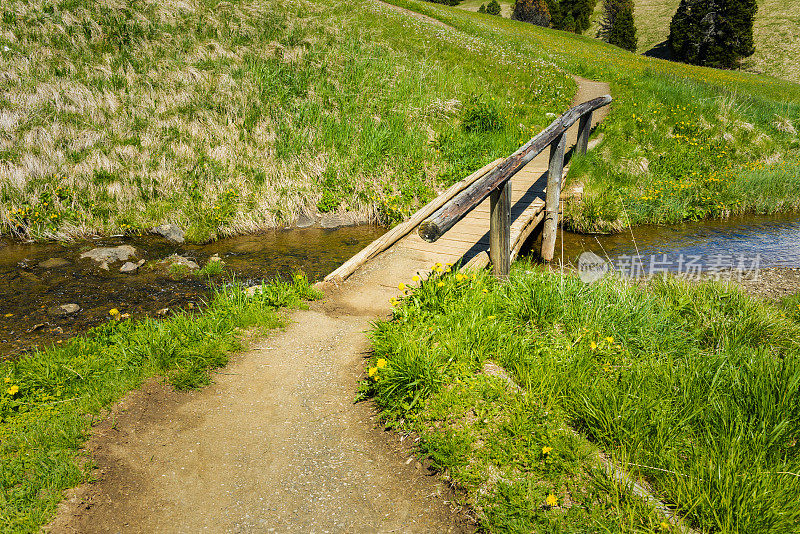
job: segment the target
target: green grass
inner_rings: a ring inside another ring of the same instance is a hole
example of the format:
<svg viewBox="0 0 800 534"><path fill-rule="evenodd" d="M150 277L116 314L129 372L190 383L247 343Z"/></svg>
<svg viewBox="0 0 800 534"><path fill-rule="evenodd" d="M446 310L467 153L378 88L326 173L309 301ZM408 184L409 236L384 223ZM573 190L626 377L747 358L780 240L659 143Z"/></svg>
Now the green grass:
<svg viewBox="0 0 800 534"><path fill-rule="evenodd" d="M196 276L203 277L214 277L222 275L225 271L225 262L220 259L210 259L203 267L196 272Z"/></svg>
<svg viewBox="0 0 800 534"><path fill-rule="evenodd" d="M800 66L795 59L797 50L800 45L800 14L797 9L797 4L792 0L759 0L754 29L756 51L754 55L746 59L743 66L745 70L762 73L800 83ZM679 5L680 0L637 0L635 7L635 19L639 41L638 52L643 53L667 40L671 20ZM596 35L601 17L602 2L598 2L592 25L586 33L590 36Z"/></svg>
<svg viewBox="0 0 800 534"><path fill-rule="evenodd" d="M568 180L585 183L584 201L568 206L566 222L573 229L580 231L615 231L635 223L675 223L686 219L718 218L746 212L767 213L799 209L798 189L800 109L800 85L789 81L743 72L696 67L635 55L590 38L431 3L408 0L390 0L396 4L442 20L490 46L501 46L505 55L549 62L572 74L610 83L613 98L610 116L598 128L606 136L597 149L574 162Z"/></svg>
<svg viewBox="0 0 800 534"><path fill-rule="evenodd" d="M758 0L759 7L754 26L754 36L756 44L756 53L744 61L742 68L748 71L770 75L800 83L800 65L795 61L796 51L800 45L800 16L797 11L796 3L792 0ZM638 0L635 4L635 20L639 42L637 53L645 53L658 45L665 43L668 37L670 22L678 7L680 0ZM602 14L602 0L598 0L590 27L584 34L589 37L595 37L598 32ZM476 12L481 4L486 4L486 0L464 0L456 7ZM510 18L514 4L513 0L500 1L503 17Z"/></svg>
<svg viewBox="0 0 800 534"><path fill-rule="evenodd" d="M365 379L362 392L374 397L389 425L420 434L420 451L465 491L482 524L488 531L565 532L657 532L663 520L641 503L620 496L620 491L593 467L591 450L596 445L630 472L651 484L658 496L701 532L797 532L800 519L800 477L800 417L796 400L800 390L800 323L796 296L779 305L750 298L735 287L712 284L692 285L671 278L636 284L613 278L587 285L571 275L564 276L517 263L507 284L498 284L486 273L466 278L451 274L436 276L409 291L395 309L393 320L377 323L372 334L374 354L369 363L377 380ZM489 359L508 369L525 394L512 394L495 380L478 373ZM559 506L547 507L543 499L553 493Z"/></svg>
<svg viewBox="0 0 800 534"><path fill-rule="evenodd" d="M470 11L477 12L481 5L485 5L490 2L486 0L464 0L456 6L461 9L465 9ZM510 0L499 1L501 8L501 16L508 18L510 17L513 11L514 1Z"/></svg>
<svg viewBox="0 0 800 534"><path fill-rule="evenodd" d="M273 282L266 285L263 292L249 298L237 287L218 292L208 304L196 313L181 313L164 320L127 321L110 318L108 323L59 345L24 355L17 360L0 362L0 376L4 382L0 396L0 532L34 532L51 518L64 490L87 480L90 467L78 451L90 432L91 423L104 416L102 410L151 376L163 376L177 389L198 388L211 382L209 371L226 364L230 353L241 348L239 338L243 329L256 328L264 331L284 325L285 319L275 311L281 307L301 306L304 300L319 296L302 275L295 275L291 282Z"/></svg>
<svg viewBox="0 0 800 534"><path fill-rule="evenodd" d="M36 239L65 238L93 233L140 233L161 222L183 225L191 242L291 223L302 212L354 211L365 220L397 222L437 192L476 168L514 150L528 133L545 125L546 113L564 110L575 86L564 72L545 62L510 62L452 32L433 28L370 0L291 2L193 0L176 4L137 1L118 11L91 0L61 0L45 4L31 0L10 0L0 10L0 44L4 73L0 86L0 234L17 233ZM474 97L503 116L503 127L491 132L469 132L459 127L462 104Z"/></svg>
<svg viewBox="0 0 800 534"><path fill-rule="evenodd" d="M436 17L455 29L431 25L373 1L359 0L288 3L254 0L229 3L196 0L178 5L137 2L118 12L88 0L64 0L46 5L28 0L14 0L3 7L0 36L5 69L0 94L0 231L38 239L63 239L93 233L140 233L161 222L174 222L186 228L188 240L197 242L292 223L301 212L353 211L366 220L398 222L443 188L493 159L507 155L548 123L548 114L563 111L576 88L569 74L610 81L615 99L601 148L574 165L571 180L586 181L586 203L569 209L568 223L576 230L613 230L638 222L670 223L689 218L722 217L732 213L794 209L800 204L793 190L779 192L780 172L756 183L758 203L740 192L753 183L746 174L753 165L797 161L800 86L787 81L740 72L710 70L640 57L589 38L424 2L393 0L396 4ZM500 127L485 131L464 128L465 106L472 101L501 118ZM673 198L648 200L659 187ZM725 182L707 181L713 172L726 177Z"/></svg>

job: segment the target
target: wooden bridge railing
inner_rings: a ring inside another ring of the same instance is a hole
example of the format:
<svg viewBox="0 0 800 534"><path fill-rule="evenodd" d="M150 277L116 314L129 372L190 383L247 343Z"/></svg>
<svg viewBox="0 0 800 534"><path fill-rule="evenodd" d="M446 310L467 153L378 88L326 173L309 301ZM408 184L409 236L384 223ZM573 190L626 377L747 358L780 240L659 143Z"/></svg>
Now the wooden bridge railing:
<svg viewBox="0 0 800 534"><path fill-rule="evenodd" d="M547 148L551 146L546 193L542 248L542 258L549 263L553 257L558 223L559 205L567 131L575 122L579 121L577 141L575 147L576 153L585 153L587 149L592 115L595 110L609 104L612 100L611 96L605 95L588 101L571 108L490 172L470 185L437 210L419 225L418 233L425 241L435 242L471 211L490 196L490 259L496 276L503 277L508 275L510 268L511 195L510 179L529 162Z"/></svg>

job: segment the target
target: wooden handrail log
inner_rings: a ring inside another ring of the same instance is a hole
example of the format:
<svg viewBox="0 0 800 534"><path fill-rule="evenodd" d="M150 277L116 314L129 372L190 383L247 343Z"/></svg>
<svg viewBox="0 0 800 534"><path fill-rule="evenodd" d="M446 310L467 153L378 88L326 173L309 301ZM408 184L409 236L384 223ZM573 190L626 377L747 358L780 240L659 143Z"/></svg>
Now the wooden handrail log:
<svg viewBox="0 0 800 534"><path fill-rule="evenodd" d="M502 185L534 158L569 129L582 116L610 103L612 99L610 95L605 95L575 106L556 119L545 129L521 147L491 172L475 182L453 198L420 224L418 233L426 242L434 242L488 197L496 189Z"/></svg>

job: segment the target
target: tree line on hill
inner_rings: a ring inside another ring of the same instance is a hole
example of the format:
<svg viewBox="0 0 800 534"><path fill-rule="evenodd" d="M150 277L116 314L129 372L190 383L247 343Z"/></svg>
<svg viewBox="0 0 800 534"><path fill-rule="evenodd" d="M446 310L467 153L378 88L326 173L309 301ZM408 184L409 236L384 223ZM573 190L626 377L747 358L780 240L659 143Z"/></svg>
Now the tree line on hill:
<svg viewBox="0 0 800 534"><path fill-rule="evenodd" d="M742 59L755 53L753 26L757 8L756 0L682 0L671 22L668 44L672 59L693 64L721 68L737 68ZM588 29L598 0L515 0L511 19L550 28L582 34ZM634 15L634 0L601 0L602 4L602 16L597 37L609 43L635 53L638 44ZM492 0L487 4L481 5L478 12L494 15L501 15L501 7L497 0ZM456 5L462 0L430 0L437 3Z"/></svg>

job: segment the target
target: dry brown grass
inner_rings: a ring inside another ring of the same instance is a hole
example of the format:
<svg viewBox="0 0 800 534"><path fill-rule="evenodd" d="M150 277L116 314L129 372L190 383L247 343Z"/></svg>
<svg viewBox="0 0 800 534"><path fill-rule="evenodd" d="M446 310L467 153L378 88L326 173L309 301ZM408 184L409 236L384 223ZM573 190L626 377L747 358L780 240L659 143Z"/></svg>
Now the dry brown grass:
<svg viewBox="0 0 800 534"><path fill-rule="evenodd" d="M504 105L512 123L536 121L539 115L559 108L567 99L568 78L542 62L521 75L511 63L498 67L497 62L444 26L431 31L430 25L366 0L307 2L252 0L238 3L179 0L168 1L62 0L49 7L37 0L11 0L0 8L0 217L0 233L14 231L33 238L63 238L74 233L138 232L167 221L186 226L190 239L201 240L289 224L301 213L336 210L354 212L360 221L398 218L431 197L450 163L432 144L442 133L457 124L458 103L472 94L500 92L510 97ZM513 128L483 141L472 167L516 148L517 130ZM539 101L536 109L519 106L538 72L550 72L557 96Z"/></svg>

